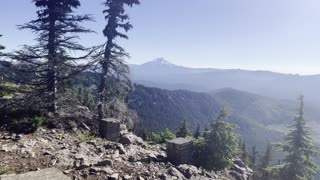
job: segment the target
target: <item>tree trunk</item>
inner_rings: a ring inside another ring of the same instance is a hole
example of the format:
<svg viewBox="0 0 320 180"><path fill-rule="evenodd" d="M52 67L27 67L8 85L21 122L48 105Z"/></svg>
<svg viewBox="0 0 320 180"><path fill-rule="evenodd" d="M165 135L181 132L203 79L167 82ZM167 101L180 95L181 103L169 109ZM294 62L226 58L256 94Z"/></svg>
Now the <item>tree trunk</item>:
<svg viewBox="0 0 320 180"><path fill-rule="evenodd" d="M102 120L104 117L103 106L105 102L106 99L105 94L106 96L107 86L107 81L109 66L110 58L111 54L112 40L108 40L107 44L105 48L104 57L102 64L102 69L100 82L99 89L98 95L99 93L98 111L99 120Z"/></svg>
<svg viewBox="0 0 320 180"><path fill-rule="evenodd" d="M102 67L101 77L100 82L98 94L98 112L99 120L101 121L104 117L105 113L104 112L104 107L103 109L106 100L107 84L108 73L109 69L110 61L111 61L112 49L114 46L113 41L115 37L114 35L117 27L116 24L117 24L117 20L115 15L111 15L111 16L108 22L107 26L109 26L109 30L107 34L104 35L107 37L107 41L106 46L104 52L104 57L102 62L100 62Z"/></svg>
<svg viewBox="0 0 320 180"><path fill-rule="evenodd" d="M49 103L48 110L49 112L56 113L57 107L57 68L56 49L55 41L56 37L55 32L55 24L56 20L53 14L49 14L50 23L48 43L48 62L49 66L47 83L48 99Z"/></svg>

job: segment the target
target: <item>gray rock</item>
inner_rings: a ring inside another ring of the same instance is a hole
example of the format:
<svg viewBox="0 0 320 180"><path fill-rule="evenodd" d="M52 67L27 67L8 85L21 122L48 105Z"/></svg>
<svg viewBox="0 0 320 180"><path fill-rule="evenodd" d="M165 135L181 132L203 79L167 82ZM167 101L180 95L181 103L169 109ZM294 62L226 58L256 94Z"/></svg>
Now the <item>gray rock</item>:
<svg viewBox="0 0 320 180"><path fill-rule="evenodd" d="M240 159L237 159L233 161L233 163L239 166L240 167L241 167L245 168L246 166L244 162Z"/></svg>
<svg viewBox="0 0 320 180"><path fill-rule="evenodd" d="M131 133L130 133L123 135L120 139L120 143L127 145L132 144L139 145L143 145L144 143L144 141L139 137L138 137L135 135Z"/></svg>
<svg viewBox="0 0 320 180"><path fill-rule="evenodd" d="M246 172L246 168L241 167L236 164L235 163L231 169L232 170L233 170L241 174L245 174Z"/></svg>
<svg viewBox="0 0 320 180"><path fill-rule="evenodd" d="M107 179L112 180L118 180L119 178L119 174L117 173L113 174Z"/></svg>
<svg viewBox="0 0 320 180"><path fill-rule="evenodd" d="M189 179L190 178L193 176L196 176L201 174L201 170L200 170L196 167L192 165L182 164L183 165L179 165L177 168L185 177Z"/></svg>
<svg viewBox="0 0 320 180"><path fill-rule="evenodd" d="M112 160L108 159L105 159L100 161L95 165L98 166L111 166L111 168L113 164Z"/></svg>
<svg viewBox="0 0 320 180"><path fill-rule="evenodd" d="M186 177L178 170L174 167L170 167L167 172L169 175L177 177L179 179L186 179Z"/></svg>
<svg viewBox="0 0 320 180"><path fill-rule="evenodd" d="M133 179L133 177L129 175L124 175L123 178L123 180L129 180Z"/></svg>
<svg viewBox="0 0 320 180"><path fill-rule="evenodd" d="M243 177L244 176L235 171L231 171L230 174L230 175L236 179L237 180L247 180Z"/></svg>
<svg viewBox="0 0 320 180"><path fill-rule="evenodd" d="M126 151L123 145L119 143L117 143L116 146L117 150L118 149L120 154L126 154Z"/></svg>
<svg viewBox="0 0 320 180"><path fill-rule="evenodd" d="M101 168L100 171L107 174L112 174L115 172L109 167L104 167L106 168Z"/></svg>
<svg viewBox="0 0 320 180"><path fill-rule="evenodd" d="M70 180L70 178L62 173L61 171L55 168L47 168L49 169L45 169L37 171L25 173L26 174L12 175L0 176L0 179L3 180Z"/></svg>

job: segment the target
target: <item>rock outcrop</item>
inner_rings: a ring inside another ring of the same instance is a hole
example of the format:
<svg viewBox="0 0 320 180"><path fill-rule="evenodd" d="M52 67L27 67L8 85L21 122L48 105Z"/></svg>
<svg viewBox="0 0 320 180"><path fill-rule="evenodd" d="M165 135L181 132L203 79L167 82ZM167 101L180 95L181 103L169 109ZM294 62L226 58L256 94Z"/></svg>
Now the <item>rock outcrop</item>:
<svg viewBox="0 0 320 180"><path fill-rule="evenodd" d="M68 132L58 129L40 129L33 134L23 135L11 134L0 131L0 170L6 170L6 174L20 174L32 171L31 173L37 173L39 169L56 168L62 170L64 174L72 179L78 180L83 179L93 180L108 179L126 179L130 180L137 179L198 179L204 180L209 179L213 180L218 179L239 179L238 177L245 179L253 172L238 160L235 160L235 164L232 169L221 172L208 172L191 165L184 164L178 165L174 165L169 162L166 155L164 145L150 145L144 142L138 137L131 133L123 135L120 142L124 144L104 140L99 138L84 142L79 140L82 133L78 131Z"/></svg>

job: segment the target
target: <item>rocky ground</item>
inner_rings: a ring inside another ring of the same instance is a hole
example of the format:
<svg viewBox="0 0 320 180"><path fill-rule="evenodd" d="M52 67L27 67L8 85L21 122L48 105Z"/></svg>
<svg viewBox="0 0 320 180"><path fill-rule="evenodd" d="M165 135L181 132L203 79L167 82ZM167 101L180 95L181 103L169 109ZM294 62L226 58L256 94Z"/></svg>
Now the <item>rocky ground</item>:
<svg viewBox="0 0 320 180"><path fill-rule="evenodd" d="M35 133L23 135L11 134L4 131L0 131L0 174L18 174L53 167L57 168L72 179L86 179L90 180L111 179L117 180L118 179L136 179L140 180L147 179L193 179L206 180L204 179L221 180L227 179L246 180L252 172L249 168L247 168L241 160L235 160L235 164L231 169L220 172L208 172L191 165L174 165L167 161L164 145L150 145L134 135L129 133L124 135L121 139L122 144L106 141L99 138L87 137L79 130L67 131L59 129L48 129L40 128Z"/></svg>

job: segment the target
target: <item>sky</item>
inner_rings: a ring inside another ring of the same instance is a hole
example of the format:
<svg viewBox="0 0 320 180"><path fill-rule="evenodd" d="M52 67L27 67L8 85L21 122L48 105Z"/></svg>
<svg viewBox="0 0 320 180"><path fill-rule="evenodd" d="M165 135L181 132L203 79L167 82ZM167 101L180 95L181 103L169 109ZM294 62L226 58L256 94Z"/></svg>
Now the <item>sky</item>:
<svg viewBox="0 0 320 180"><path fill-rule="evenodd" d="M127 8L134 28L128 33L130 40L117 40L132 56L126 61L131 64L140 64L161 57L175 64L189 67L218 68L228 68L255 70L268 70L277 72L308 75L315 74L320 74L320 0L315 0L141 0L141 5ZM1 21L0 34L4 35L0 40L0 44L6 45L8 51L21 48L21 45L34 43L35 35L25 30L18 30L17 25L25 23L36 18L36 9L30 0L1 0L0 13ZM102 4L103 0L81 0L82 7L75 11L79 14L92 14L96 21L82 24L97 32L93 34L81 36L80 42L88 46L100 44L106 40L101 33L106 23L102 12L104 8Z"/></svg>

